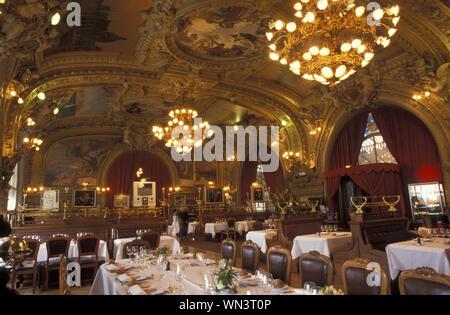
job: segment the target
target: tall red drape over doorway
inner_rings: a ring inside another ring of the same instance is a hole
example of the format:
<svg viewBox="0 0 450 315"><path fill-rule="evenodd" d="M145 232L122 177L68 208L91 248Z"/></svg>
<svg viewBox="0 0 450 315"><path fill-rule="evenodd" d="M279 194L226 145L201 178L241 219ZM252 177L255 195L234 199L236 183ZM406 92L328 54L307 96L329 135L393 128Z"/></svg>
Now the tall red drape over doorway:
<svg viewBox="0 0 450 315"><path fill-rule="evenodd" d="M241 179L241 202L243 202L247 200L250 200L250 193L251 189L250 187L256 180L258 162L256 161L245 161L243 167L242 166Z"/></svg>
<svg viewBox="0 0 450 315"><path fill-rule="evenodd" d="M284 177L282 167L280 163L278 170L274 172L264 172L264 179L267 187L270 187L271 192L275 192L273 193L280 192L284 187Z"/></svg>
<svg viewBox="0 0 450 315"><path fill-rule="evenodd" d="M108 171L107 178L107 185L111 188L111 192L108 197L108 203L109 207L113 207L114 195L119 194L130 195L130 203L132 199L133 182L138 180L136 173L139 168L143 168L143 173L140 178L147 178L151 181L155 181L156 185L157 199L158 203L162 196L162 187L170 187L173 181L172 180L170 170L158 155L144 151L130 151L119 156L111 165Z"/></svg>
<svg viewBox="0 0 450 315"><path fill-rule="evenodd" d="M404 198L406 190L409 183L438 181L442 182L442 176L440 160L435 140L425 125L414 115L404 110L390 107L382 107L371 110L377 125L390 151L398 163L398 171L387 171L385 166L378 164L370 164L366 166L357 166L355 170L344 169L348 164L353 169L357 163L369 111L360 113L347 123L337 139L332 152L328 169L325 175L327 201L330 209L337 211L337 192L339 188L341 176L333 176L334 173L345 172L344 176L349 176L357 185L370 194L389 195L400 194ZM401 205L402 209L407 203L404 199ZM398 188L400 181L402 188Z"/></svg>

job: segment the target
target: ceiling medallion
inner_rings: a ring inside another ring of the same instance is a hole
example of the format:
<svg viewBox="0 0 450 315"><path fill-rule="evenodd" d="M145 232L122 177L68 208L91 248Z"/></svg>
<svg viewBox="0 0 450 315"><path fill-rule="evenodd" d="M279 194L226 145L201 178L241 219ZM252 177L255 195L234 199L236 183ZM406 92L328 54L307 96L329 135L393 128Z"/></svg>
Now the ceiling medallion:
<svg viewBox="0 0 450 315"><path fill-rule="evenodd" d="M354 0L302 0L294 4L295 15L293 20L288 22L281 20L271 21L266 36L270 43L269 46L270 50L269 57L273 60L289 66L290 70L297 75L301 75L304 79L318 82L325 85L334 85L343 81L352 75L359 69L368 65L375 55L375 48L379 45L385 48L390 45L390 39L397 31L396 26L400 18L398 5L383 8L378 4L371 6L368 1Z"/></svg>

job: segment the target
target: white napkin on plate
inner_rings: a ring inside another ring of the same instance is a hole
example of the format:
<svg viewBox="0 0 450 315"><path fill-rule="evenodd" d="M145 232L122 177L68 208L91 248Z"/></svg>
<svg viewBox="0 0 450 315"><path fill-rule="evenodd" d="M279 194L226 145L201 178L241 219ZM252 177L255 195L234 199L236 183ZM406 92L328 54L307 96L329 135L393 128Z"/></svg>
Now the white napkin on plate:
<svg viewBox="0 0 450 315"><path fill-rule="evenodd" d="M111 264L109 264L105 266L106 270L111 272L112 271L117 271L119 268L119 266Z"/></svg>
<svg viewBox="0 0 450 315"><path fill-rule="evenodd" d="M134 285L130 287L128 291L131 295L147 295L145 291L138 285Z"/></svg>
<svg viewBox="0 0 450 315"><path fill-rule="evenodd" d="M125 274L122 274L117 276L117 280L121 283L124 284L130 281L130 277L129 276Z"/></svg>

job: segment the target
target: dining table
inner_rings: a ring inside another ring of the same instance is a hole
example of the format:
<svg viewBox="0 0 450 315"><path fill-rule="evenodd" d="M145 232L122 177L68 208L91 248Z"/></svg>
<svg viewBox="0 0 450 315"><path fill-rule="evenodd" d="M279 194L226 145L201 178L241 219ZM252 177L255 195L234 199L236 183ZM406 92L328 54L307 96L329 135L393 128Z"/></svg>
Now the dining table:
<svg viewBox="0 0 450 315"><path fill-rule="evenodd" d="M210 222L205 224L205 234L211 234L212 238L215 238L217 233L219 233L228 229L228 223L226 222Z"/></svg>
<svg viewBox="0 0 450 315"><path fill-rule="evenodd" d="M386 248L386 252L391 279L395 279L401 271L415 269L421 267L428 267L433 268L436 272L450 276L450 242L448 238L431 238L427 239L423 239L420 245L416 239L389 244Z"/></svg>
<svg viewBox="0 0 450 315"><path fill-rule="evenodd" d="M252 220L243 220L241 221L237 221L235 224L235 229L239 234L243 234L251 230L251 229L253 225L256 221Z"/></svg>
<svg viewBox="0 0 450 315"><path fill-rule="evenodd" d="M190 234L195 234L196 230L200 223L201 222L195 221L191 222L188 223L188 228L187 233Z"/></svg>
<svg viewBox="0 0 450 315"><path fill-rule="evenodd" d="M347 248L351 245L353 240L351 232L322 232L320 233L305 235L298 236L294 238L291 253L293 260L299 257L303 254L312 251L316 251L325 256L330 257L334 251Z"/></svg>
<svg viewBox="0 0 450 315"><path fill-rule="evenodd" d="M177 253L180 248L180 244L178 240L175 238L171 236L165 235L161 235L160 238L160 242L159 247L167 246L171 252L176 253ZM135 237L130 237L132 238L122 238L116 239L114 240L113 255L114 259L120 259L124 258L123 255L123 248L124 244L125 244L132 241L136 239Z"/></svg>
<svg viewBox="0 0 450 315"><path fill-rule="evenodd" d="M249 274L237 277L236 282L236 293L216 293L210 286L206 286L205 276L209 279L213 279L214 275L218 270L218 266L216 262L208 263L201 263L195 258L184 258L178 259L174 256L169 258L170 266L170 270L160 266L155 260L147 260L144 262L132 262L127 259L121 260L117 260L113 263L109 262L101 265L97 273L90 291L90 295L209 295L218 294L255 295L304 295L306 290L300 289L295 289L287 285L279 289L274 288L257 280L255 276ZM237 274L241 269L235 268Z"/></svg>
<svg viewBox="0 0 450 315"><path fill-rule="evenodd" d="M108 261L109 259L109 255L106 242L100 239L99 243L98 252L98 256L100 261ZM39 248L37 257L37 261L40 262L46 262L47 260L48 255L47 250L46 243L42 243ZM80 255L79 254L77 243L75 240L71 240L69 247L68 253L68 257L69 259L76 258Z"/></svg>
<svg viewBox="0 0 450 315"><path fill-rule="evenodd" d="M266 253L268 249L267 246L266 237L270 239L271 238L276 237L277 233L277 229L265 229L267 230L253 231L249 231L246 235L246 239L247 241L251 241L257 245L260 248L261 252Z"/></svg>

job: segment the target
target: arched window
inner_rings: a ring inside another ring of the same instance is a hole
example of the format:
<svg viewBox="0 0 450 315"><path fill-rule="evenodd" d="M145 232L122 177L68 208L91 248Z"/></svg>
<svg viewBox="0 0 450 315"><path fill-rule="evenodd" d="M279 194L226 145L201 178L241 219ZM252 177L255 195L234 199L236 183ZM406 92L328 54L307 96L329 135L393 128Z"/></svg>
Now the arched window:
<svg viewBox="0 0 450 315"><path fill-rule="evenodd" d="M362 143L358 159L358 164L362 165L380 163L390 163L397 164L397 162L391 153L378 128L374 119L373 115L370 113L368 117L365 130L364 139Z"/></svg>

